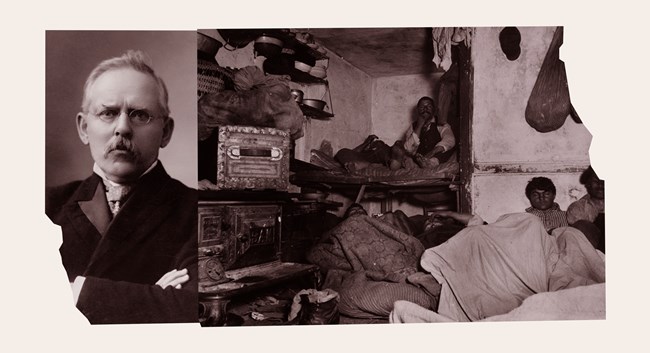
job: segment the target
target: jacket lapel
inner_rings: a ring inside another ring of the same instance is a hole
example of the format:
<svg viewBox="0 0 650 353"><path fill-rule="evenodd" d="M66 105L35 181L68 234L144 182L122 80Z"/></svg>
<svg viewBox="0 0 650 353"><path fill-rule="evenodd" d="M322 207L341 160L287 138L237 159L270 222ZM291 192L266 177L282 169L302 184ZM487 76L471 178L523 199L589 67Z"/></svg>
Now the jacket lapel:
<svg viewBox="0 0 650 353"><path fill-rule="evenodd" d="M102 226L103 218L101 209L108 210L105 200L103 205L98 206L99 210L91 210L91 207L97 206L105 197L103 194L103 190L100 186L100 182L101 178L94 174L82 182L73 195L71 201L64 206L64 212L70 223L75 229L80 236L80 241L93 247L100 240L102 232L102 227L105 231L106 225Z"/></svg>
<svg viewBox="0 0 650 353"><path fill-rule="evenodd" d="M131 195L109 225L96 250L87 269L87 273L100 274L109 269L114 263L120 263L121 258L133 252L143 238L148 236L161 222L165 220L174 207L173 196L163 190L171 180L159 161L155 168L141 179L132 191Z"/></svg>
<svg viewBox="0 0 650 353"><path fill-rule="evenodd" d="M92 198L93 199L78 201L79 207L91 223L93 224L100 234L104 235L112 218L106 199L104 189L99 182Z"/></svg>

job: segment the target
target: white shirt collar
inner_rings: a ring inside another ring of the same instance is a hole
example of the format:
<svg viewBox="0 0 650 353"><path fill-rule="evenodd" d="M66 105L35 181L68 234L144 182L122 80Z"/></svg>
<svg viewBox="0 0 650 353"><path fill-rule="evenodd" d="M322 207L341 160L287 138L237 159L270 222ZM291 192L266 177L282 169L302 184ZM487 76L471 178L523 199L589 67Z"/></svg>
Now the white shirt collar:
<svg viewBox="0 0 650 353"><path fill-rule="evenodd" d="M108 179L107 179L106 175L102 169L95 163L94 162L93 168L93 172L98 175L104 180L108 182L112 185L121 185ZM152 164L145 172L141 174L139 178L140 178L145 175L149 172L158 164L158 160L155 160Z"/></svg>

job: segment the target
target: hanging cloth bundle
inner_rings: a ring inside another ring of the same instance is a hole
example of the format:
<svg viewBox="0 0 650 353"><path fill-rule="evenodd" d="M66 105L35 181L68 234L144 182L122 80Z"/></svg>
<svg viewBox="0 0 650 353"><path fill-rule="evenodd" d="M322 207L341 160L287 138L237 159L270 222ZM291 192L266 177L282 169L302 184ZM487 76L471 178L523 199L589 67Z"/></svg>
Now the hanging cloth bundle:
<svg viewBox="0 0 650 353"><path fill-rule="evenodd" d="M300 108L292 97L288 83L288 76L266 76L262 70L255 66L247 66L236 71L233 75L234 90L225 90L215 93L205 93L198 101L198 137L200 141L204 141L211 136L213 130L219 126L228 125L237 125L267 127L288 131L292 139L297 139L303 136L303 124L304 116Z"/></svg>
<svg viewBox="0 0 650 353"><path fill-rule="evenodd" d="M525 113L525 117L528 124L536 130L543 133L556 130L562 126L570 114L574 120L579 123L579 117L571 105L568 88L565 66L559 57L559 49L563 41L563 27L558 27L555 32L551 43L547 52L528 102Z"/></svg>

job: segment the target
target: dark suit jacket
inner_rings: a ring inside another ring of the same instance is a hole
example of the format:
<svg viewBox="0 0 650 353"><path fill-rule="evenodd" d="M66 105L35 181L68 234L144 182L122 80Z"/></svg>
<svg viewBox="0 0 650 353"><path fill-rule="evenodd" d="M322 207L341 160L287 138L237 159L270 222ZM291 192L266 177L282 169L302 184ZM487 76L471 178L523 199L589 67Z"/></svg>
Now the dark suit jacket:
<svg viewBox="0 0 650 353"><path fill-rule="evenodd" d="M79 275L87 277L76 306L93 323L198 322L197 223L197 192L170 177L159 162L157 166L141 178L118 214L111 221L101 178L95 174L84 180L47 190L46 213L54 223L62 226L63 240L60 250L62 261L71 282ZM188 268L190 279L180 290L169 287L164 290L154 283L170 270Z"/></svg>

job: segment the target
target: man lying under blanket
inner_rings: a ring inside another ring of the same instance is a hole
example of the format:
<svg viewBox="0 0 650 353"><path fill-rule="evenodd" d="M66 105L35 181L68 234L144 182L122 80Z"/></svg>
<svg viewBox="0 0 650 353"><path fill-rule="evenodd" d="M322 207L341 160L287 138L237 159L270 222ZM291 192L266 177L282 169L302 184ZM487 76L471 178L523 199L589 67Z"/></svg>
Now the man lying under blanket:
<svg viewBox="0 0 650 353"><path fill-rule="evenodd" d="M605 283L605 267L604 254L595 249L581 232L571 227L559 227L549 235L538 217L525 213L505 214L492 224L486 224L478 217L463 217L468 226L442 245L425 250L419 263L441 286L438 308L434 311L408 301L397 301L389 318L392 323L450 321L478 321L504 315L519 307L525 299L539 293L553 292L576 287L594 289L582 298L574 298L577 307L571 308L570 319L604 317L604 285L598 286L593 284ZM556 307L546 307L534 317L548 317L544 310L556 310Z"/></svg>
<svg viewBox="0 0 650 353"><path fill-rule="evenodd" d="M524 213L505 215L492 224L486 224L478 217L443 211L438 215L468 225L454 236L453 226L437 218L427 222L427 231L418 234L405 215L400 210L377 218L370 217L359 205L352 205L344 220L325 235L323 240L312 248L308 255L310 262L319 265L326 275L323 287L335 290L340 294L339 308L341 315L359 319L390 318L390 322L429 322L430 313L443 317L445 321L474 321L509 312L533 294L604 282L604 261L602 253L598 253L580 232L570 227L559 228L549 235L538 217ZM431 247L425 251L424 243Z"/></svg>
<svg viewBox="0 0 650 353"><path fill-rule="evenodd" d="M321 241L308 251L307 258L310 262L318 265L325 275L323 287L336 290L340 294L339 311L342 316L359 319L383 319L387 321L394 302L398 300L407 300L430 309L436 309L440 286L432 277L418 268L418 263L424 250L422 243L411 234L413 230L406 216L400 211L378 218L370 217L360 205L355 204L348 209L344 220L326 233Z"/></svg>

